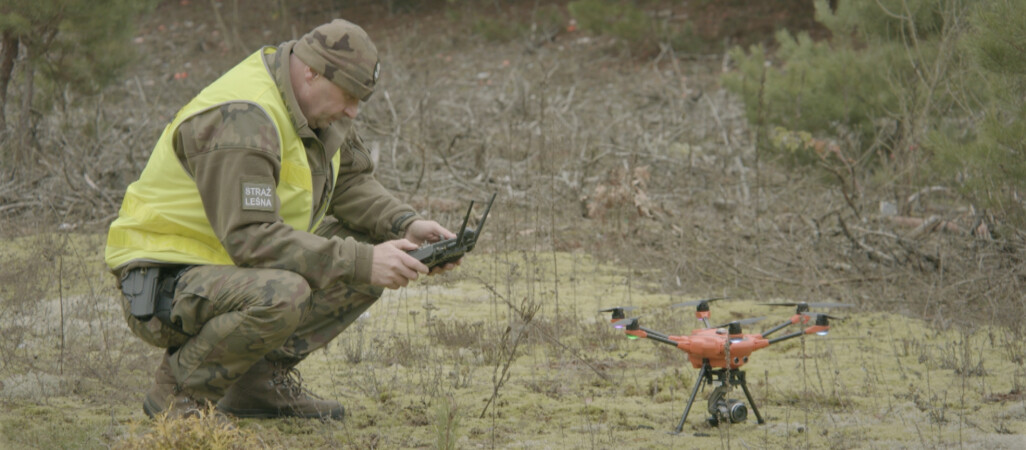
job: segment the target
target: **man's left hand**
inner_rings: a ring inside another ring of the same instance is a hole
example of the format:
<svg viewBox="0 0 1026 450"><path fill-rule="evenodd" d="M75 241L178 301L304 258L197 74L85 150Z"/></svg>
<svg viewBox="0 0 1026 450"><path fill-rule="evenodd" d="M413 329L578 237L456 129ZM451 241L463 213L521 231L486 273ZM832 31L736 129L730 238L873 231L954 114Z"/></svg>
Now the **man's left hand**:
<svg viewBox="0 0 1026 450"><path fill-rule="evenodd" d="M446 239L455 239L456 235L435 221L431 220L414 220L407 228L404 238L418 245L421 245L426 242L435 242ZM429 275L434 275L451 270L462 263L462 257L458 260L432 269Z"/></svg>

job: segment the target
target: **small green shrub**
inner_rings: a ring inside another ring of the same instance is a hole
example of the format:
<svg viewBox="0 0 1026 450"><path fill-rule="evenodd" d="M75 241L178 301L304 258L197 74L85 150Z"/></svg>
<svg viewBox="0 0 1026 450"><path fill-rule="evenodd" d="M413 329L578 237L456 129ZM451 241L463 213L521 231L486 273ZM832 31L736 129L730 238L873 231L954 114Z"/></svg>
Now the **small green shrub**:
<svg viewBox="0 0 1026 450"><path fill-rule="evenodd" d="M973 90L975 101L970 105L974 111L961 121L952 121L950 126L933 130L930 137L937 154L932 166L960 186L963 192L979 206L1001 213L1013 224L1026 225L1026 208L1021 197L1026 190L1026 98L1011 93L1022 93L1026 88L1026 33L1021 26L1026 20L1026 5L1020 2L986 1L978 4L970 17L973 31L966 36L964 48L970 56L983 70L975 73L972 82L980 87Z"/></svg>
<svg viewBox="0 0 1026 450"><path fill-rule="evenodd" d="M658 49L658 45L666 36L658 23L643 10L633 4L611 0L577 0L568 4L567 8L572 16L577 22L581 30L600 35L615 37L624 43L629 50L643 54L648 53L653 53Z"/></svg>
<svg viewBox="0 0 1026 450"><path fill-rule="evenodd" d="M471 3L462 3L459 8L454 5L445 11L449 20L455 23L470 23L468 31L474 35L479 36L489 42L501 43L524 39L536 42L552 37L565 26L566 18L562 10L556 5L543 5L533 10L530 17L510 20L509 14L495 12L490 8L484 7L492 4L475 5Z"/></svg>
<svg viewBox="0 0 1026 450"><path fill-rule="evenodd" d="M481 36L490 42L506 42L514 40L523 33L524 26L514 21L500 19L496 19L486 16L480 16L474 20L471 29L474 34Z"/></svg>
<svg viewBox="0 0 1026 450"><path fill-rule="evenodd" d="M837 36L849 36L856 35L869 42L915 43L915 41L929 41L939 39L946 25L946 13L966 2L959 0L952 1L942 0L876 0L874 1L840 1L835 15L828 13L823 1L817 1L817 19L829 28Z"/></svg>
<svg viewBox="0 0 1026 450"><path fill-rule="evenodd" d="M557 5L542 5L533 12L532 23L535 29L546 35L554 34L565 27L567 23L567 19L566 15Z"/></svg>
<svg viewBox="0 0 1026 450"><path fill-rule="evenodd" d="M457 448L457 442L460 436L460 428L461 414L459 406L455 399L449 395L437 398L433 410L434 415L433 426L436 437L436 448L446 450Z"/></svg>
<svg viewBox="0 0 1026 450"><path fill-rule="evenodd" d="M818 1L818 17L834 34L831 40L815 41L805 34L794 35L782 30L776 36L777 48L771 53L763 46L731 50L737 69L723 78L725 87L743 98L747 119L763 129L762 149L798 164L820 164L820 147L785 138L807 133L806 138L839 142L838 154L850 174L861 173L876 183L893 183L900 199L924 184L957 185L976 206L994 211L1013 223L1026 224L1022 195L1026 185L1026 100L1019 94L1026 86L1026 33L1020 26L1026 19L1026 6L1022 2L941 0L881 0L877 2L841 2L836 14L827 13L826 2Z"/></svg>
<svg viewBox="0 0 1026 450"><path fill-rule="evenodd" d="M815 42L804 32L796 36L783 29L775 36L779 46L771 60L764 45L753 46L747 52L736 47L729 53L737 63L737 70L724 76L725 87L743 97L747 117L754 123L763 123L820 135L847 133L867 147L873 140L876 129L875 120L889 116L890 111L898 111L899 93L889 89L889 76L905 78L903 72L910 69L903 62L903 54L898 45L880 45L861 50L828 42Z"/></svg>
<svg viewBox="0 0 1026 450"><path fill-rule="evenodd" d="M578 0L568 4L568 9L583 30L614 36L631 43L642 42L650 38L653 28L653 21L642 10L631 4L605 0Z"/></svg>

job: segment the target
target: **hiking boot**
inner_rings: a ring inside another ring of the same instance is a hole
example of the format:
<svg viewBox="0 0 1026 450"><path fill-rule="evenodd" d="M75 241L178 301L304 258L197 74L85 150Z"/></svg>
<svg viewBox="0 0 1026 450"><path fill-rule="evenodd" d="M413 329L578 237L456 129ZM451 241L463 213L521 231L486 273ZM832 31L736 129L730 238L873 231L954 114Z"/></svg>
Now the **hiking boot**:
<svg viewBox="0 0 1026 450"><path fill-rule="evenodd" d="M266 418L289 417L332 419L341 420L344 415L344 408L336 401L321 399L302 387L302 380L294 365L275 363L261 358L227 390L225 395L217 404L218 409L237 417L250 418Z"/></svg>
<svg viewBox="0 0 1026 450"><path fill-rule="evenodd" d="M168 362L170 354L166 352L156 372L154 384L147 393L144 399L143 406L144 413L152 419L183 419L190 418L203 419L209 417L218 424L229 429L235 428L229 418L212 407L208 400L198 400L179 387Z"/></svg>
<svg viewBox="0 0 1026 450"><path fill-rule="evenodd" d="M171 370L169 362L170 354L166 352L160 364L156 371L154 384L146 394L143 404L144 413L151 418L165 413L169 417L183 417L198 416L203 405L181 390Z"/></svg>

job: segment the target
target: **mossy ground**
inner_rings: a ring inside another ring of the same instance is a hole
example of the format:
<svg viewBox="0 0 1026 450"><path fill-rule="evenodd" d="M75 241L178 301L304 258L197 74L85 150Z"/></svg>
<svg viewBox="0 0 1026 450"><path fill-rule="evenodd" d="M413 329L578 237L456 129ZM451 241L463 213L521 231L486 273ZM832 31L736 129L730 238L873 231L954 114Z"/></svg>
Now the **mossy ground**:
<svg viewBox="0 0 1026 450"><path fill-rule="evenodd" d="M305 382L315 392L344 403L348 415L342 423L307 420L236 420L240 435L268 448L366 447L399 448L444 446L445 436L458 447L607 448L706 448L715 447L794 448L966 447L1019 448L1026 443L1026 403L1022 343L1006 330L993 327L941 330L912 318L859 309L833 310L847 320L834 322L828 336L796 338L756 352L746 367L750 388L766 423L758 426L750 410L748 422L714 428L705 423L707 389L701 390L681 435L672 435L697 373L680 350L650 341L629 340L610 326L600 307L632 305L647 327L673 334L687 334L697 323L690 308L669 307L696 297L658 295L635 280L637 272L601 263L580 252L488 253L487 249L468 257L461 268L445 276L422 280L401 291L389 291L367 314L329 346L300 365ZM145 418L139 404L160 352L133 340L124 327L110 287L99 293L66 299L64 352L62 356L57 316L45 306L60 302L48 299L27 315L9 307L1 320L4 329L31 324L18 343L5 341L0 394L0 446L14 448L99 447L149 445L168 427ZM749 333L785 321L793 311L737 297L713 304L713 323L766 315ZM95 237L79 236L80 255L99 254ZM533 303L541 308L526 324L515 311ZM108 286L110 276L97 271L93 284ZM83 313L81 306L87 300L101 303ZM78 264L95 265L98 259L89 255ZM509 378L495 388L505 368ZM738 389L730 397L744 398Z"/></svg>
<svg viewBox="0 0 1026 450"><path fill-rule="evenodd" d="M652 59L634 59L610 38L567 31L551 36L539 26L509 42L489 43L443 13L382 11L385 2L327 2L278 14L287 2L248 3L220 26L212 15L220 3L166 1L143 24L136 39L142 59L101 100L56 115L65 130L49 148L69 150L68 142L99 151L96 160L63 156L68 165L39 186L54 189L43 204L71 188L77 195L90 172L110 198L105 207L71 215L59 202L40 216L0 222L0 448L194 448L197 440L172 440L184 430L214 448L723 448L1025 448L1026 405L1022 319L1024 266L1017 244L942 232L915 237L871 212L895 193L868 181L855 199L818 175L779 165L756 152L759 131L745 120L742 105L720 88L720 76L730 63L720 55L660 53ZM161 351L144 345L125 327L112 280L102 260L105 227L116 213L117 197L141 169L161 128L192 95L259 45L277 43L338 15L364 25L383 51L381 91L361 111L361 133L378 162L375 174L387 187L443 225L459 224L467 201L500 191L480 244L457 271L387 294L335 342L299 365L309 388L348 407L345 421L236 420L238 435L204 424L170 424L148 420L140 408ZM761 305L768 301L853 302L826 337L808 336L758 351L745 367L753 395L766 421L710 428L704 421L708 389L701 392L680 436L667 434L676 426L697 374L683 353L666 345L625 339L598 309L631 304L647 328L686 335L697 325L692 312L669 305L724 293L733 299L713 304L713 322L768 316L748 331L766 330L794 312ZM915 214L948 217L967 204L953 196L931 201ZM519 3L522 14L495 24L530 25L534 2ZM72 133L86 121L112 133L89 139ZM245 46L227 41L228 31L242 35ZM475 2L444 2L456 8L472 8Z"/></svg>

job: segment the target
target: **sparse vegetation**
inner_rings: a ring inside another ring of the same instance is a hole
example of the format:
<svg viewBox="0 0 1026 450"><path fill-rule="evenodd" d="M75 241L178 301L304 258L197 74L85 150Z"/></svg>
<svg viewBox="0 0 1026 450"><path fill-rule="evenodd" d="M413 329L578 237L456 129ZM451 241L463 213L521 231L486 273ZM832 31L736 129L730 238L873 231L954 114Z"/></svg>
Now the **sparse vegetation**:
<svg viewBox="0 0 1026 450"><path fill-rule="evenodd" d="M808 77L826 77L840 65L866 63L844 34L827 41L799 38L756 54L732 53L743 93L720 89L725 60L665 47L669 33L686 31L682 2L629 2L658 34L653 53L625 55L600 34L568 30L572 2L450 2L435 11L416 2L310 2L258 2L238 10L224 1L219 26L207 2L163 1L132 39L143 54L126 78L59 111L46 111L37 139L49 150L38 178L24 179L0 165L0 448L187 448L200 440L227 448L436 448L511 447L595 448L750 447L768 448L953 447L1018 448L1026 431L1022 233L1010 224L992 234L1002 217L950 184L934 190L933 178L897 171L899 161L864 161L852 155L884 153L881 122L806 117L833 114L831 105L809 106L836 93L825 81L814 91L791 90L782 59L808 63ZM138 174L162 125L188 98L233 63L240 46L281 41L331 15L363 23L383 51L381 90L362 108L359 124L382 183L442 224L459 224L467 201L499 192L483 238L457 271L390 292L329 346L300 364L306 386L346 405L343 423L296 420L233 420L234 431L211 421L150 421L139 407L160 353L134 338L123 323L120 298L102 262L103 235L126 185ZM780 314L760 303L772 301L837 301L857 304L825 337L806 336L757 353L746 367L753 395L768 424L747 422L714 429L703 423L706 391L700 393L681 437L665 434L675 426L697 374L683 353L667 346L623 339L597 309L631 304L651 327L686 334L697 325L692 312L668 306L712 294L733 298L715 305L713 317L729 319ZM488 42L467 21L453 22L447 11L484 18L501 6L517 36ZM947 11L914 15L923 41L944 35ZM987 14L1012 17L1012 12L974 10L960 26L971 28ZM1015 80L999 62L984 79ZM901 91L882 104L899 105L913 97ZM922 146L932 148L934 136L917 128ZM743 2L689 2L707 9ZM1002 104L1003 118L1012 124L1014 105ZM857 18L855 9L839 9L836 18ZM886 202L897 203L897 215L880 212ZM850 86L850 93L874 92L863 86ZM238 33L227 46L223 29ZM695 23L695 37L709 31Z"/></svg>
<svg viewBox="0 0 1026 450"><path fill-rule="evenodd" d="M779 30L772 53L764 45L730 51L739 69L723 78L727 87L744 98L747 116L764 136L762 149L786 155L788 161L825 167L842 185L860 182L895 193L892 200L903 214L915 209L916 190L932 185L943 185L963 194L975 211L991 211L994 215L981 219L992 223L986 237L1022 239L1011 235L1026 222L1021 197L1026 166L1023 162L1023 100L1007 93L1021 90L1026 74L1021 65L1025 35L1018 27L1026 12L1021 2L941 0L883 0L876 2L840 2L835 12L828 11L826 0L817 2L818 17L833 34L832 40L814 40L807 34ZM848 195L860 195L863 187L847 188ZM804 135L800 140L779 138Z"/></svg>
<svg viewBox="0 0 1026 450"><path fill-rule="evenodd" d="M131 436L118 442L114 448L158 450L236 450L266 448L268 447L259 437L250 432L239 429L219 418L211 406L191 417L171 419L166 417L159 417L153 420L152 430L139 436Z"/></svg>
<svg viewBox="0 0 1026 450"><path fill-rule="evenodd" d="M130 62L134 54L130 41L134 28L128 25L141 13L152 8L153 0L114 0L92 1L68 0L8 0L0 10L0 120L0 162L7 167L27 168L33 166L29 150L43 148L34 136L38 131L51 132L57 130L36 130L42 111L62 110L72 105L76 94L94 95L118 76L121 69ZM7 111L16 112L17 121L7 121Z"/></svg>
<svg viewBox="0 0 1026 450"><path fill-rule="evenodd" d="M433 422L437 439L435 448L447 450L458 448L457 444L460 437L460 426L461 414L459 406L451 396L442 396L437 401L434 411L435 416Z"/></svg>

